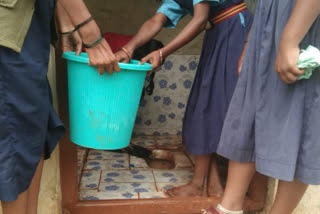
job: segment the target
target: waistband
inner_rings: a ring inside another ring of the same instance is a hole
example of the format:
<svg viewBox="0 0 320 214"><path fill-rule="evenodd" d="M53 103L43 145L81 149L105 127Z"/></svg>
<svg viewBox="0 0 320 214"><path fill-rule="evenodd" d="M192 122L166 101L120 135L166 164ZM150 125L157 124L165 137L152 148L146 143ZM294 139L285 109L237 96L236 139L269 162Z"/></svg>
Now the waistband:
<svg viewBox="0 0 320 214"><path fill-rule="evenodd" d="M238 14L243 11L247 9L246 3L243 1L242 1L238 3L240 4L233 5L230 7L229 7L215 15L213 15L210 19L210 20L212 23L212 24L216 25L224 21L233 16Z"/></svg>

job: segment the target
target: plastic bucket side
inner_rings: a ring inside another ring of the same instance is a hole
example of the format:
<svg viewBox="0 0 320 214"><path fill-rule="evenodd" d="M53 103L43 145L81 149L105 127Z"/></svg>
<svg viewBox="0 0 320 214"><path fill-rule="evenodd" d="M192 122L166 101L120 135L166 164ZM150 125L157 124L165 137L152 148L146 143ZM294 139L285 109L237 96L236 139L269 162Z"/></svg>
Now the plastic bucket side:
<svg viewBox="0 0 320 214"><path fill-rule="evenodd" d="M146 73L146 71L134 71L126 69L121 69L120 73L99 75L95 67L91 67L84 63L68 60L68 82L69 104L70 126L70 135L71 141L81 146L98 149L118 149L128 146L130 141L138 108Z"/></svg>

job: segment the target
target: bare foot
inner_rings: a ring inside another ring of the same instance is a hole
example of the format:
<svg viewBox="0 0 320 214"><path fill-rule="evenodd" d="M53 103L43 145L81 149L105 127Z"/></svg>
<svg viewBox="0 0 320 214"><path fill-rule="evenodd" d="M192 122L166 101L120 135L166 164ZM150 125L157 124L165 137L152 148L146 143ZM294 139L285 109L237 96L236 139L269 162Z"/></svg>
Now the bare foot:
<svg viewBox="0 0 320 214"><path fill-rule="evenodd" d="M212 185L209 184L207 190L209 198L210 197L222 197L224 191L222 185L220 183L216 183L218 184Z"/></svg>
<svg viewBox="0 0 320 214"><path fill-rule="evenodd" d="M211 207L206 210L202 209L201 212L202 210L202 214L224 214L224 213L212 207Z"/></svg>
<svg viewBox="0 0 320 214"><path fill-rule="evenodd" d="M220 178L220 174L219 172L216 158L212 158L211 162L210 171L207 182L208 182L207 187L207 193L209 197L221 197L223 194L223 187Z"/></svg>
<svg viewBox="0 0 320 214"><path fill-rule="evenodd" d="M169 197L188 197L205 196L203 187L201 187L192 183L189 183L178 187L172 188L167 190L166 193Z"/></svg>

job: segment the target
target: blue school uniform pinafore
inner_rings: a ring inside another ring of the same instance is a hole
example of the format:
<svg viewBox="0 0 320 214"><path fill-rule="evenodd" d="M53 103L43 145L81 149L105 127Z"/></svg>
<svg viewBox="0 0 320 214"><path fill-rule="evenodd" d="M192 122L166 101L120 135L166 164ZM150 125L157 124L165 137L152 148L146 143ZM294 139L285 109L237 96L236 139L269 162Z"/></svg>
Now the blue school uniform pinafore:
<svg viewBox="0 0 320 214"><path fill-rule="evenodd" d="M64 127L54 110L51 101L51 93L47 78L51 33L50 24L54 9L54 0L37 0L35 4L35 9L31 24L27 34L20 54L12 50L5 47L0 46L0 149L0 201L13 201L17 199L18 194L23 192L28 189L40 159L44 155L47 159L55 147L60 138L64 133Z"/></svg>
<svg viewBox="0 0 320 214"><path fill-rule="evenodd" d="M206 31L204 38L203 45L198 67L189 98L183 122L183 143L187 151L195 155L202 155L215 153L220 139L221 130L223 125L226 113L238 78L237 71L238 61L242 52L246 38L252 22L252 14L246 9L216 24L212 23L212 18L220 15L232 7L236 8L244 1L238 0L214 1L208 1L211 5L209 19L213 26L211 29ZM165 0L158 11L164 13L168 18L167 28L175 26L182 16L187 13L192 14L194 5L204 0ZM164 7L170 2L171 6Z"/></svg>

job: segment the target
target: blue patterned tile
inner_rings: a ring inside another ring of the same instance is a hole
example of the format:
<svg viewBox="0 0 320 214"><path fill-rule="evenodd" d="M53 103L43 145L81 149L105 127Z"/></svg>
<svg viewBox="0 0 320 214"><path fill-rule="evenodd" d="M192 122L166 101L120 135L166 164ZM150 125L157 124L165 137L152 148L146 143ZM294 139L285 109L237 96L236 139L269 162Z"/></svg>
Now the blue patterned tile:
<svg viewBox="0 0 320 214"><path fill-rule="evenodd" d="M179 102L177 107L180 109L186 108L184 107L187 106L183 103Z"/></svg>
<svg viewBox="0 0 320 214"><path fill-rule="evenodd" d="M175 83L172 84L168 87L173 90L176 90L177 88L177 84Z"/></svg>
<svg viewBox="0 0 320 214"><path fill-rule="evenodd" d="M162 123L166 122L166 115L161 114L158 116L158 120L161 124Z"/></svg>
<svg viewBox="0 0 320 214"><path fill-rule="evenodd" d="M96 191L86 190L82 190L80 193L80 200L104 200L123 199L138 199L138 193L124 192L113 192L99 191L101 192Z"/></svg>
<svg viewBox="0 0 320 214"><path fill-rule="evenodd" d="M128 154L124 153L120 153L108 151L102 150L90 150L88 154L88 158L86 159L93 160L128 160Z"/></svg>
<svg viewBox="0 0 320 214"><path fill-rule="evenodd" d="M92 160L88 161L85 167L85 169L90 170L120 170L129 169L129 161L127 160L123 160L119 159L121 160Z"/></svg>
<svg viewBox="0 0 320 214"><path fill-rule="evenodd" d="M191 89L192 85L192 81L190 80L185 80L183 84L186 89Z"/></svg>
<svg viewBox="0 0 320 214"><path fill-rule="evenodd" d="M154 102L157 102L161 100L161 97L159 96L154 96L153 98Z"/></svg>
<svg viewBox="0 0 320 214"><path fill-rule="evenodd" d="M137 145L147 148L155 148L156 144L156 143L153 137L141 138L143 137L139 137L131 139L131 143Z"/></svg>
<svg viewBox="0 0 320 214"><path fill-rule="evenodd" d="M154 170L154 172L156 183L186 183L190 181L192 179L193 171L189 170Z"/></svg>
<svg viewBox="0 0 320 214"><path fill-rule="evenodd" d="M98 188L100 176L101 172L99 171L83 171L82 176L80 183L80 189L96 189Z"/></svg>
<svg viewBox="0 0 320 214"><path fill-rule="evenodd" d="M162 88L166 88L168 83L166 80L160 80L159 83L159 87Z"/></svg>
<svg viewBox="0 0 320 214"><path fill-rule="evenodd" d="M102 174L101 182L109 182L107 181L111 178L116 182L131 182L135 183L146 182L150 183L155 181L154 180L153 175L151 170L149 171L136 170L134 169L135 170L125 171L103 171Z"/></svg>
<svg viewBox="0 0 320 214"><path fill-rule="evenodd" d="M176 115L175 113L171 113L168 115L170 117L168 118L175 119Z"/></svg>
<svg viewBox="0 0 320 214"><path fill-rule="evenodd" d="M133 195L136 193L150 193L157 192L154 183L117 183L112 183L108 182L110 183L101 183L98 191L107 192L111 194L116 193L130 193Z"/></svg>
<svg viewBox="0 0 320 214"><path fill-rule="evenodd" d="M168 134L163 134L155 137L156 142L157 141L162 140L172 140L176 141L177 140L177 136L176 135L172 135L167 133Z"/></svg>
<svg viewBox="0 0 320 214"><path fill-rule="evenodd" d="M170 97L167 96L163 98L163 104L167 106L171 104L171 102L172 102Z"/></svg>
<svg viewBox="0 0 320 214"><path fill-rule="evenodd" d="M143 193L139 193L139 198L142 199L155 199L162 198L166 198L166 194L165 196L164 192L160 191L161 192L156 192L148 193L150 192Z"/></svg>
<svg viewBox="0 0 320 214"><path fill-rule="evenodd" d="M170 139L160 139L156 141L157 143L157 148L162 149L175 149L182 148L182 145L180 141L179 142L177 136L176 138Z"/></svg>
<svg viewBox="0 0 320 214"><path fill-rule="evenodd" d="M173 64L170 60L166 60L163 65L163 68L166 70L171 70L172 66L173 68Z"/></svg>
<svg viewBox="0 0 320 214"><path fill-rule="evenodd" d="M198 65L199 64L195 61L191 61L189 64L189 69L192 70L196 70Z"/></svg>
<svg viewBox="0 0 320 214"><path fill-rule="evenodd" d="M187 69L187 67L183 65L180 65L179 69L181 72L185 72Z"/></svg>
<svg viewBox="0 0 320 214"><path fill-rule="evenodd" d="M181 123L184 113L187 101L195 74L199 59L199 56L193 55L170 55L167 59L161 70L155 76L155 88L152 96L146 96L144 98L147 102L144 107L139 109L137 122L134 129L135 135L146 134L159 134L161 135L165 133L174 134L181 132L182 128L182 123ZM170 72L166 71L170 70Z"/></svg>
<svg viewBox="0 0 320 214"><path fill-rule="evenodd" d="M159 191L164 192L169 189L180 186L187 184L189 182L177 183L170 182L168 183L156 183L157 187Z"/></svg>
<svg viewBox="0 0 320 214"><path fill-rule="evenodd" d="M145 160L141 158L136 158L138 157L131 156L130 159L130 163L131 167L129 168L134 169L150 169Z"/></svg>

